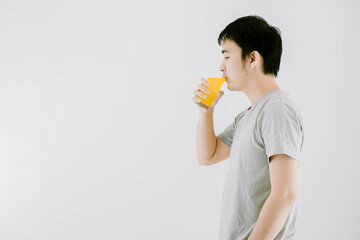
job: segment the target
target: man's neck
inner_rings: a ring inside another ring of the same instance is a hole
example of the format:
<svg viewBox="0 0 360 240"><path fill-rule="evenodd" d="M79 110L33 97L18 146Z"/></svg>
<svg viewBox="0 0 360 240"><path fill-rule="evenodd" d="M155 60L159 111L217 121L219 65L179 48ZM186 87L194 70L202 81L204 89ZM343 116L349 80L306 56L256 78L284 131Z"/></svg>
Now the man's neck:
<svg viewBox="0 0 360 240"><path fill-rule="evenodd" d="M251 107L264 95L270 92L281 88L276 84L275 77L263 77L251 82L253 83L253 84L243 91L247 96L249 99L251 103Z"/></svg>

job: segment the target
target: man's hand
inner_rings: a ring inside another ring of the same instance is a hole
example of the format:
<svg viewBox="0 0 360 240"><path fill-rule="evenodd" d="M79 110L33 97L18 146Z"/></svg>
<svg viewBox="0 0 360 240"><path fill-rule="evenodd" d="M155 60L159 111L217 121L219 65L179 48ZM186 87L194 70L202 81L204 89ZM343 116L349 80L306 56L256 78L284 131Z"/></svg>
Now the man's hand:
<svg viewBox="0 0 360 240"><path fill-rule="evenodd" d="M203 99L207 98L207 95L205 94L210 94L209 90L205 87L209 87L210 85L208 81L202 77L201 82L194 91L194 96L190 99L194 102L198 104L202 101L200 100ZM216 98L213 101L210 107L207 109L199 105L199 109L201 112L205 112L212 111L219 100L224 94L224 92L223 91L219 91L217 94Z"/></svg>

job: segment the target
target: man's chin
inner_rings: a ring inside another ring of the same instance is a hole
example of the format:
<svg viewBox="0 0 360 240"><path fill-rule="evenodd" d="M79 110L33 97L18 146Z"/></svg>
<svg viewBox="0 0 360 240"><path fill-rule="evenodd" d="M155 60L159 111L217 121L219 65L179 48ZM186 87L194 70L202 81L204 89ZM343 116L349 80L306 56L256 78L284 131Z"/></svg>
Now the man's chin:
<svg viewBox="0 0 360 240"><path fill-rule="evenodd" d="M227 87L230 91L230 85L228 81L226 81L227 83Z"/></svg>

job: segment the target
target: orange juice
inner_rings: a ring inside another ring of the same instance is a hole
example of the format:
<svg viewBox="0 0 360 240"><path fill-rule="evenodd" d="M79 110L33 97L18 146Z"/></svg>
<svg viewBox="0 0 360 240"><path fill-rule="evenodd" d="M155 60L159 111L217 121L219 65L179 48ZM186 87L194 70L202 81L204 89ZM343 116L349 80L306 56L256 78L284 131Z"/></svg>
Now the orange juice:
<svg viewBox="0 0 360 240"><path fill-rule="evenodd" d="M206 94L200 90L201 92L207 96L208 97L204 99L199 96L198 96L201 100L201 102L196 103L198 104L202 107L208 110L211 105L216 97L217 93L218 92L219 92L222 86L226 79L227 78L207 78L207 82L208 81L210 86L208 87L204 86L210 91L210 94Z"/></svg>

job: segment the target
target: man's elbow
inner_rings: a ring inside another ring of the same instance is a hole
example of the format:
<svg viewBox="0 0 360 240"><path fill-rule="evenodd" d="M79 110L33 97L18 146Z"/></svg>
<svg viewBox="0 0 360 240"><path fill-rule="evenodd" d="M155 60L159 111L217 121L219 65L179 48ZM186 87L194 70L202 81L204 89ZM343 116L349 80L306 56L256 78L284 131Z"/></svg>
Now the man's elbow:
<svg viewBox="0 0 360 240"><path fill-rule="evenodd" d="M210 163L210 161L202 161L198 160L199 165L206 166L212 165Z"/></svg>

